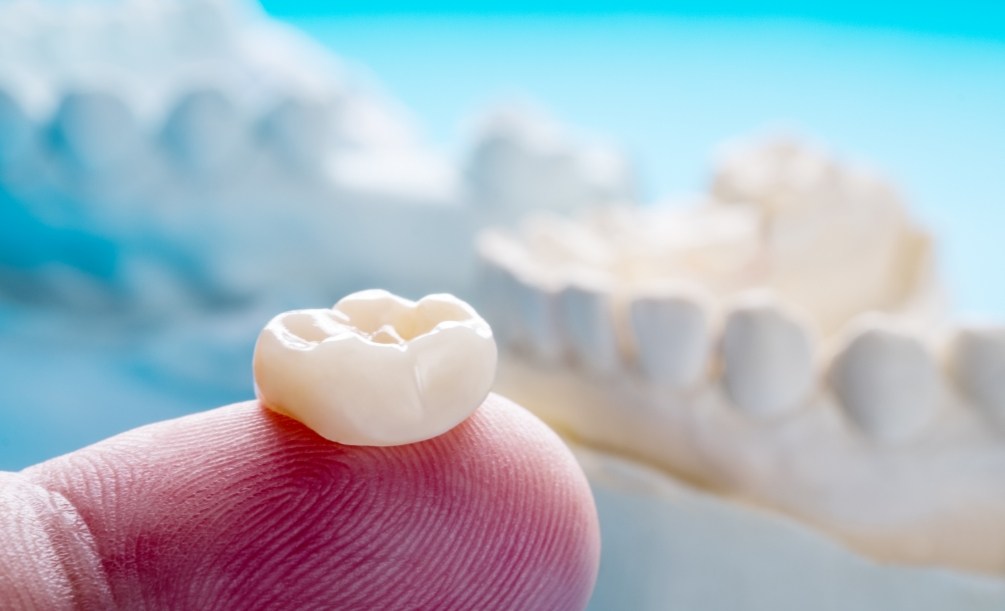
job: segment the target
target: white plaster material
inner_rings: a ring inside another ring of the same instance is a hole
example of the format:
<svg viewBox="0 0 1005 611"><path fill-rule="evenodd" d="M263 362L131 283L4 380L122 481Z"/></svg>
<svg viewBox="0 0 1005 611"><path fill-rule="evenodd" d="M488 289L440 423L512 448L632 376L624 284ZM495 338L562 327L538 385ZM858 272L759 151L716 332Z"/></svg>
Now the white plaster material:
<svg viewBox="0 0 1005 611"><path fill-rule="evenodd" d="M1000 433L990 430L976 411L946 402L941 404L937 416L916 437L893 444L865 435L844 417L838 399L826 392L817 392L787 416L765 421L742 412L715 383L680 392L627 375L600 378L571 365L546 365L512 352L503 352L495 391L523 404L569 439L656 467L735 502L746 502L788 515L872 559L886 563L940 566L963 571L999 575L1005 568L1005 538L998 535L1005 510L1005 491L997 483L1005 469L1005 451ZM619 558L642 571L646 562Z"/></svg>
<svg viewBox="0 0 1005 611"><path fill-rule="evenodd" d="M697 488L648 465L570 441L571 447L590 481L601 525L603 555L598 582L588 608L597 611L616 609L648 610L755 611L892 611L990 611L1005 608L1005 579L931 567L916 567L877 562L860 555L799 521Z"/></svg>
<svg viewBox="0 0 1005 611"><path fill-rule="evenodd" d="M736 407L752 416L769 418L785 414L802 406L816 386L815 345L804 325L791 313L769 299L747 296L740 301L727 316L722 341L724 386Z"/></svg>
<svg viewBox="0 0 1005 611"><path fill-rule="evenodd" d="M894 442L909 438L931 422L940 401L940 374L935 359L918 338L898 331L883 323L867 322L850 332L850 337L835 358L829 375L832 387L852 420L867 434L879 440Z"/></svg>
<svg viewBox="0 0 1005 611"><path fill-rule="evenodd" d="M554 215L530 215L509 235L523 253L516 265L522 270L532 266L533 273L560 287L572 276L604 277L617 303L648 286L681 283L696 285L721 301L752 289L768 289L782 301L803 313L808 322L827 337L833 336L860 312L876 310L898 316L905 325L921 331L944 315L942 293L935 276L930 237L908 218L901 204L887 184L852 167L832 161L837 187L828 182L778 198L787 204L726 201L701 196L690 206L665 205L590 209L571 218Z"/></svg>
<svg viewBox="0 0 1005 611"><path fill-rule="evenodd" d="M821 149L807 145L802 139L782 136L755 143L741 142L724 146L714 169L711 191L721 201L756 204L765 208L771 217L810 205L817 205L813 200L832 200L839 196L838 190L842 176L842 168Z"/></svg>
<svg viewBox="0 0 1005 611"><path fill-rule="evenodd" d="M254 366L256 388L264 405L299 420L328 440L350 445L388 446L412 443L435 437L458 425L479 407L489 392L495 376L497 351L490 327L468 304L448 294L430 295L414 303L381 290L369 290L346 296L329 310L297 310L278 315L263 329L255 349Z"/></svg>
<svg viewBox="0 0 1005 611"><path fill-rule="evenodd" d="M479 247L490 292L500 304L519 304L527 294L556 296L588 278L593 279L591 303L610 303L619 362L605 365L602 374L573 351L541 358L518 342L505 344L496 389L528 407L569 439L612 455L639 461L697 485L739 509L743 502L783 514L875 561L999 575L1005 570L1005 537L999 536L1005 511L1005 446L1001 430L988 424L989 408L1000 399L1000 330L988 329L957 336L944 368L931 350L930 336L945 320L928 236L907 217L887 187L862 171L791 148L766 154L767 162L730 186L716 188L718 200L699 199L693 208L606 209L571 218L537 217L515 230L496 230L482 236ZM604 559L648 576L651 553ZM507 324L529 329L521 306ZM584 330L579 342L592 346L595 330ZM534 333L552 326L536 324Z"/></svg>
<svg viewBox="0 0 1005 611"><path fill-rule="evenodd" d="M471 198L492 217L513 210L528 211L546 209L570 212L582 207L634 200L634 188L632 172L624 157L607 148L573 141L554 121L533 109L512 106L499 108L482 119L473 139L475 143L467 162L465 171L467 188ZM500 221L517 217L506 214Z"/></svg>
<svg viewBox="0 0 1005 611"><path fill-rule="evenodd" d="M323 160L329 148L336 146L332 139L338 137L337 129L333 124L335 110L333 101L312 100L308 98L292 96L282 100L262 118L261 137L290 170L315 171Z"/></svg>
<svg viewBox="0 0 1005 611"><path fill-rule="evenodd" d="M636 352L638 367L648 380L679 388L693 387L705 378L708 372L712 343L711 329L712 299L702 289L672 284L663 290L652 290L636 295L628 304L632 338Z"/></svg>
<svg viewBox="0 0 1005 611"><path fill-rule="evenodd" d="M723 204L755 212L759 222L763 257L768 267L767 282L793 304L805 311L824 332L833 333L861 311L875 309L900 313L911 307L922 275L930 268L931 238L909 220L902 200L891 184L863 166L834 158L823 150L796 139L782 137L727 146L715 170L711 190L714 200ZM817 289L821 278L826 278L827 292Z"/></svg>
<svg viewBox="0 0 1005 611"><path fill-rule="evenodd" d="M1005 324L972 324L958 329L950 344L949 366L956 383L970 401L988 417L990 421L999 426L1005 426Z"/></svg>

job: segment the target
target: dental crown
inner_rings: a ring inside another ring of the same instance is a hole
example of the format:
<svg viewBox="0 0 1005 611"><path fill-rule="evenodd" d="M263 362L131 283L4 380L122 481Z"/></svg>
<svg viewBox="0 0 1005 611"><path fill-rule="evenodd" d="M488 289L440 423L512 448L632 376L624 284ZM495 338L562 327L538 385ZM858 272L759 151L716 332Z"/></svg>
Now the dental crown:
<svg viewBox="0 0 1005 611"><path fill-rule="evenodd" d="M370 290L349 295L327 310L301 310L282 313L270 321L260 335L254 353L254 371L257 393L265 406L299 420L328 440L350 445L387 446L417 442L440 435L463 421L481 405L494 382L497 356L496 345L489 325L466 303L448 294L430 295L414 303L381 290Z"/></svg>
<svg viewBox="0 0 1005 611"><path fill-rule="evenodd" d="M730 151L716 168L710 192L687 205L600 209L570 219L546 214L528 219L518 231L489 230L478 238L485 272L486 312L503 348L497 390L527 406L572 440L642 461L725 496L785 513L878 560L999 573L1005 566L1005 523L1005 428L1005 327L998 325L948 327L929 236L909 218L895 191L876 175L788 138Z"/></svg>

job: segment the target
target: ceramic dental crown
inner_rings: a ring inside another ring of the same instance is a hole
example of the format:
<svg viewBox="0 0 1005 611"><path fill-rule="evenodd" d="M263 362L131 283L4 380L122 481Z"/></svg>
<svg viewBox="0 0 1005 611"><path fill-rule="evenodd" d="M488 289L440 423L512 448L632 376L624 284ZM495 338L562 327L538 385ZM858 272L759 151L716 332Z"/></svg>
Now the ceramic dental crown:
<svg viewBox="0 0 1005 611"><path fill-rule="evenodd" d="M494 382L497 354L491 328L468 304L448 294L430 295L414 303L381 290L367 290L347 296L330 309L299 310L282 313L271 320L260 335L254 354L254 375L259 396L266 406L301 421L326 439L348 445L390 446L416 442L440 435L466 419L484 400Z"/></svg>

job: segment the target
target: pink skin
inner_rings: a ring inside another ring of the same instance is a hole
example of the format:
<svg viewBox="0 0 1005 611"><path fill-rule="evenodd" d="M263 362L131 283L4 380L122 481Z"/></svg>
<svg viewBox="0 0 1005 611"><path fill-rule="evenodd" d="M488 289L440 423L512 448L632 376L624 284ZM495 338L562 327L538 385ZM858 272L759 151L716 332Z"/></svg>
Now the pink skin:
<svg viewBox="0 0 1005 611"><path fill-rule="evenodd" d="M599 563L599 532L593 500L582 472L555 434L523 409L493 394L466 422L441 437L417 444L382 448L342 446L322 439L300 423L247 402L141 428L15 474L0 473L0 608L167 609L581 609L587 604Z"/></svg>

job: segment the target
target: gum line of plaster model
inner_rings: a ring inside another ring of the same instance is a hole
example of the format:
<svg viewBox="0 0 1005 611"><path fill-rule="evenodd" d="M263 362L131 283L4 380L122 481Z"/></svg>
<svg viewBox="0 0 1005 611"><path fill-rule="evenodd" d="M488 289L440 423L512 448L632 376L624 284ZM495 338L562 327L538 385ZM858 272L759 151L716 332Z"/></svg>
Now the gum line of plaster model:
<svg viewBox="0 0 1005 611"><path fill-rule="evenodd" d="M402 110L359 75L301 34L270 19L246 2L215 0L84 2L13 2L0 4L0 202L0 240L15 246L0 250L0 277L5 297L66 303L80 310L113 306L161 314L285 295L298 303L315 303L377 284L409 295L444 290L463 292L476 272L470 234L486 223L507 223L532 206L567 209L631 198L631 180L624 159L605 150L580 146L533 114L505 110L486 116L465 158L456 164L425 145ZM352 263L332 269L331 261Z"/></svg>
<svg viewBox="0 0 1005 611"><path fill-rule="evenodd" d="M993 572L1005 569L1005 538L996 536L1005 515L1005 491L999 484L1005 465L1005 326L967 326L946 332L927 236L910 223L893 193L880 180L791 142L780 141L739 153L719 168L711 200L689 211L659 209L604 211L577 221L547 217L530 221L520 234L488 231L479 239L493 311L488 315L508 353L500 367L498 390L529 407L571 438L643 460L722 494L779 510L828 532L875 559Z"/></svg>

